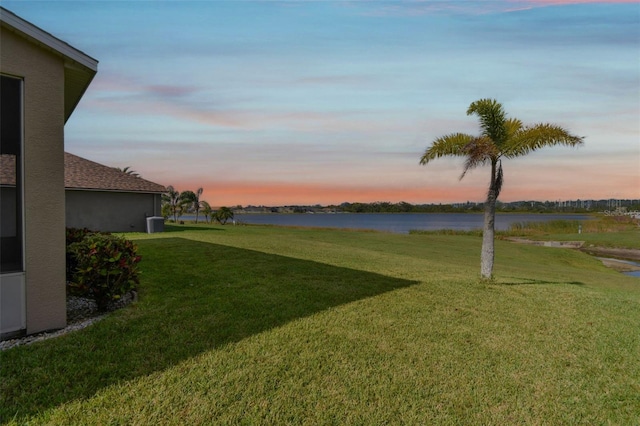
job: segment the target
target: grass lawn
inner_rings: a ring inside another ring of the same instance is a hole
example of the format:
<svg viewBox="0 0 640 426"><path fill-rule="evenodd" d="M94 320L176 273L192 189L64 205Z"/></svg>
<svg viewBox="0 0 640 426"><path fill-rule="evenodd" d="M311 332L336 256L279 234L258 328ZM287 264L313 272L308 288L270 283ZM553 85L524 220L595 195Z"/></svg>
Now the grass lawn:
<svg viewBox="0 0 640 426"><path fill-rule="evenodd" d="M140 301L83 330L54 339L0 352L0 421L19 424L363 424L638 424L640 420L640 280L607 269L596 259L572 250L496 242L496 282L487 284L479 280L480 237L468 235L399 235L386 233L248 226L170 226L163 234L132 234L143 256Z"/></svg>
<svg viewBox="0 0 640 426"><path fill-rule="evenodd" d="M612 247L634 249L640 249L640 229L638 220L627 217L595 217L585 221L571 221L559 220L553 221L515 224L510 231L497 232L501 236L515 236L541 240L568 241L584 241L586 246ZM582 232L579 233L579 226Z"/></svg>

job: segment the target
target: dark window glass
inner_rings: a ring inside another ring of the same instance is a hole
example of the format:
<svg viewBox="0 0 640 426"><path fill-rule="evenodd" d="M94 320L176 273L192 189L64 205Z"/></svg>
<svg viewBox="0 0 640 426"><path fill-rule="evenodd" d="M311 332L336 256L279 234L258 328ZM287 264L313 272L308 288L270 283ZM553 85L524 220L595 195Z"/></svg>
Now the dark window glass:
<svg viewBox="0 0 640 426"><path fill-rule="evenodd" d="M1 103L0 108L0 272L18 272L23 270L23 248L22 197L22 80L5 76L0 76L1 81L0 92Z"/></svg>

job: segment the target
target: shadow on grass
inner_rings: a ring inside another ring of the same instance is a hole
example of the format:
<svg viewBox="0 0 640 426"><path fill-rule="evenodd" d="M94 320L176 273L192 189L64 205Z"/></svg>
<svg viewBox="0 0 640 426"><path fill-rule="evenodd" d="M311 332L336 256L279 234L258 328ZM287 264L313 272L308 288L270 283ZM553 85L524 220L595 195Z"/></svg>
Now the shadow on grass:
<svg viewBox="0 0 640 426"><path fill-rule="evenodd" d="M164 228L164 232L169 233L181 232L190 231L224 231L224 229L214 228L211 224L193 225L181 225L173 223L165 223Z"/></svg>
<svg viewBox="0 0 640 426"><path fill-rule="evenodd" d="M533 279L521 278L516 279L521 281L499 282L493 282L494 285L516 286L523 285L567 285L584 286L585 284L581 282L577 281L553 281Z"/></svg>
<svg viewBox="0 0 640 426"><path fill-rule="evenodd" d="M194 356L326 309L412 285L416 282L350 269L243 249L176 238L138 240L143 260L141 267L143 271L139 302L84 330L32 345L13 349L0 353L1 390L0 422L14 418L21 422L38 413L72 400L90 398L103 387L163 370Z"/></svg>

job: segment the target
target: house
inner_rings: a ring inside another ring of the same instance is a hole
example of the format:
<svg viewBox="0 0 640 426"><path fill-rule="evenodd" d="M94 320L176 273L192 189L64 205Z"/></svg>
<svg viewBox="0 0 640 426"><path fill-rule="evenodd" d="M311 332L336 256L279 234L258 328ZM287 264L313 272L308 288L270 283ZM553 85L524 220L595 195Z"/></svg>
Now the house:
<svg viewBox="0 0 640 426"><path fill-rule="evenodd" d="M86 228L97 231L116 232L145 232L147 228L147 218L161 216L161 195L167 191L165 187L120 170L97 163L69 153L64 152L65 222L66 227L79 228ZM15 197L9 197L9 191L14 191L16 186L15 156L4 154L0 156L0 187L5 201ZM9 208L8 203L2 203L5 208ZM8 225L8 220L2 222Z"/></svg>
<svg viewBox="0 0 640 426"><path fill-rule="evenodd" d="M14 185L3 185L0 193L0 339L66 327L65 243L64 127L97 72L98 61L0 6L0 124L0 154L9 158L13 166L7 173L13 173Z"/></svg>
<svg viewBox="0 0 640 426"><path fill-rule="evenodd" d="M118 169L106 166L65 152L64 156L65 170L65 195L66 227L85 228L98 231L119 232L145 232L147 228L147 217L161 217L161 195L167 190L164 186L151 182L140 177L122 172Z"/></svg>

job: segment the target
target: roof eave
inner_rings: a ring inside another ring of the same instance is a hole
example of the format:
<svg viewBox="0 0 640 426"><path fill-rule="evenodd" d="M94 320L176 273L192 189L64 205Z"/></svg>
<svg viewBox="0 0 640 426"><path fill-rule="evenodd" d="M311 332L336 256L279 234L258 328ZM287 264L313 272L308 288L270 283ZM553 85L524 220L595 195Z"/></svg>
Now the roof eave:
<svg viewBox="0 0 640 426"><path fill-rule="evenodd" d="M96 72L83 72L72 65L65 63L65 124L70 117L82 98L96 74Z"/></svg>
<svg viewBox="0 0 640 426"><path fill-rule="evenodd" d="M14 14L8 10L0 6L0 20L31 38L48 47L94 72L97 72L98 61L65 42Z"/></svg>
<svg viewBox="0 0 640 426"><path fill-rule="evenodd" d="M0 21L3 26L7 27L39 45L63 57L65 69L65 123L68 119L77 105L97 72L98 61L63 41L0 6Z"/></svg>

